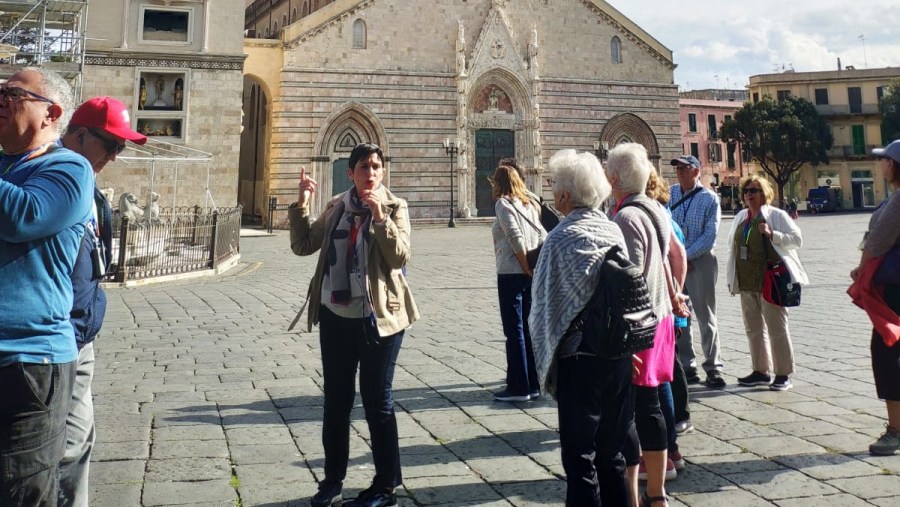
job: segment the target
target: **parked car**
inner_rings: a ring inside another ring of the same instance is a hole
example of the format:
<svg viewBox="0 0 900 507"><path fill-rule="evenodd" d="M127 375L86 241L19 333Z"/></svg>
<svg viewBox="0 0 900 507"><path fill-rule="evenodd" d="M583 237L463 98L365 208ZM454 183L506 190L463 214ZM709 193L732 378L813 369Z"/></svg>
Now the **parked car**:
<svg viewBox="0 0 900 507"><path fill-rule="evenodd" d="M809 189L807 197L807 210L811 213L828 212L843 208L842 197L842 189L839 187L825 187L820 187Z"/></svg>

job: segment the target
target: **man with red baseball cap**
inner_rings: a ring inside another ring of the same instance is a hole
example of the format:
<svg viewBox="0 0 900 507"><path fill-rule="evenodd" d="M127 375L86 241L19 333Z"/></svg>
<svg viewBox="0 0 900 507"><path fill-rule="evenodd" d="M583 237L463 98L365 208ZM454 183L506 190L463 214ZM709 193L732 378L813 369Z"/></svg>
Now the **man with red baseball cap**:
<svg viewBox="0 0 900 507"><path fill-rule="evenodd" d="M102 325L106 307L106 297L99 284L111 259L112 217L111 207L105 196L98 190L95 182L93 216L83 236L72 274L73 302L70 320L74 328L78 352L75 381L66 421L66 450L59 467L59 506L88 506L88 475L92 448L95 440L91 385L94 369L94 352L92 344ZM77 108L61 141L63 146L83 156L91 165L95 176L126 147L126 140L143 145L148 140L145 136L131 129L128 109L121 101L108 97L97 97L87 101Z"/></svg>

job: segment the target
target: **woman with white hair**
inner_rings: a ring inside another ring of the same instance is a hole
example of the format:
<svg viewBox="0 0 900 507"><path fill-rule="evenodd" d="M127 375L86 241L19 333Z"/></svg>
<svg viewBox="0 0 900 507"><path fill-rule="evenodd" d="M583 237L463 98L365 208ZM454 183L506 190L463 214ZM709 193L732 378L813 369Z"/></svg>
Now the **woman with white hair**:
<svg viewBox="0 0 900 507"><path fill-rule="evenodd" d="M646 148L636 143L623 143L610 151L606 169L616 204L611 218L622 230L630 260L642 269L648 284L654 311L659 319L653 347L637 353L642 362L641 372L634 378L635 423L640 442L638 446L631 440L630 449L626 446L626 457L632 466L639 449L645 464L647 476L647 489L641 498L640 506L667 505L664 485L667 473L671 477L675 475L674 465L667 457L668 440L666 423L660 405L659 385L672 381L674 360L674 323L672 299L676 296L667 265L669 241L672 232L666 212L659 203L645 195L646 186L653 168L648 159ZM635 477L631 484L636 489Z"/></svg>
<svg viewBox="0 0 900 507"><path fill-rule="evenodd" d="M630 358L608 360L591 353L583 343L581 333L570 326L589 301L598 285L601 265L608 251L613 247L626 248L622 234L599 208L609 195L610 187L599 161L591 154L562 149L550 158L548 184L552 189L555 207L565 216L546 238L534 272L532 284L532 309L529 320L538 377L542 390L557 398L562 461L567 477L566 506L630 505L630 495L625 474L625 462L621 452L631 420L630 408L632 363Z"/></svg>

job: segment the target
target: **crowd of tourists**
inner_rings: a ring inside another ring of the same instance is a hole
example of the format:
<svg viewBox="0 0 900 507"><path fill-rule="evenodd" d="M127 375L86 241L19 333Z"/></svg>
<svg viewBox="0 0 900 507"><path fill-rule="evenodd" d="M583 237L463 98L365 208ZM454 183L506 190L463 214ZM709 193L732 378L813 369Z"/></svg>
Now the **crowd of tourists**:
<svg viewBox="0 0 900 507"><path fill-rule="evenodd" d="M624 143L610 150L605 168L593 154L561 150L548 163L552 206L528 190L522 170L514 159L502 159L491 178L497 218L492 229L501 322L506 341L507 371L505 387L494 395L498 403L525 402L550 395L558 405L561 460L567 476L566 505L667 506L666 485L686 465L676 439L692 429L688 385L702 381L713 390L725 387L715 297L719 266L715 248L721 217L717 195L700 183L700 162L690 154L671 160L679 183L667 187L640 144ZM131 129L126 105L109 97L94 98L75 108L68 83L51 71L28 67L0 86L0 282L7 294L0 301L0 383L6 393L0 407L0 506L88 505L88 470L95 437L91 393L94 359L92 343L101 329L106 302L99 284L111 259L110 205L96 187L95 176L131 142L142 144L147 138ZM420 317L405 275L411 253L408 203L383 186L385 153L376 144L362 143L352 149L347 174L353 186L330 199L314 220L309 208L319 184L301 168L298 199L289 209L291 250L298 255L319 254L308 295L308 330L318 324L324 386L324 477L310 505L324 507L341 503L349 456L350 416L356 391L357 374L371 442L375 473L371 486L343 505L373 507L396 505L395 489L403 482L392 382L405 331ZM739 183L744 208L734 219L725 238L728 291L739 296L753 370L737 381L743 386L791 390L794 361L787 308L796 305L808 278L799 258L803 233L788 213L772 205L774 194L767 179L753 174ZM878 396L887 401L888 429L869 449L875 455L900 453L900 321L900 192L895 192L872 216L850 293L873 319L872 362ZM597 295L625 279L639 282L642 330L631 320L623 337L647 339L632 352L616 353L597 338L595 313L614 306ZM900 185L900 140L872 152L895 191ZM700 358L695 351L691 320L699 331Z"/></svg>
<svg viewBox="0 0 900 507"><path fill-rule="evenodd" d="M507 358L505 386L493 395L497 402L526 402L550 395L558 404L561 460L567 477L566 506L668 506L665 484L687 465L677 443L678 435L691 431L688 384L703 382L711 389L725 388L714 295L720 266L715 248L721 217L717 195L700 183L701 163L689 154L672 160L679 183L667 187L640 144L625 143L610 150L605 169L594 155L564 149L550 158L548 184L553 196L552 206L528 190L522 169L514 159L502 159L490 179L497 217L492 227L499 307ZM355 185L330 200L316 220L310 218L309 203L319 184L301 171L298 200L290 209L291 249L298 255L320 254L309 291L308 326L319 325L325 394L324 425L325 475L310 503L315 507L341 504L348 460L349 430L356 368L372 445L375 474L371 486L343 505L374 507L396 505L395 488L402 482L391 383L403 332L418 316L404 273L410 250L407 205L382 185L384 155L376 145L361 144L352 151L348 175ZM787 307L797 305L800 287L810 283L798 255L803 233L788 213L772 205L775 196L767 179L751 174L739 183L744 208L734 219L726 237L727 282L730 293L739 296L753 371L737 380L741 385L781 391L791 390L794 361ZM640 271L655 321L652 342L634 354L611 357L594 339L587 326L598 291L604 286L604 263L620 253ZM896 385L900 375L897 347L884 344L876 326L872 347L879 395L888 400L889 430L871 448L872 454L890 454L899 451ZM862 261L885 254L900 242L898 222L885 220L898 204L897 193L873 218ZM900 185L900 144L876 152L895 186ZM690 320L698 325L702 357L696 358ZM897 287L889 285L884 297L897 312Z"/></svg>

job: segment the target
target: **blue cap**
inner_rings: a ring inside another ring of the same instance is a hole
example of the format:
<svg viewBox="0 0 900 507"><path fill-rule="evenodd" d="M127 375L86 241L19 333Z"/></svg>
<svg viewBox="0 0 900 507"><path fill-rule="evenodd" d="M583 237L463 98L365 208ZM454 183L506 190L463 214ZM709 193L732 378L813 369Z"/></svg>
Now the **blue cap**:
<svg viewBox="0 0 900 507"><path fill-rule="evenodd" d="M891 159L900 164L900 139L899 139L892 142L883 148L877 148L872 150L872 155L876 157L886 157Z"/></svg>
<svg viewBox="0 0 900 507"><path fill-rule="evenodd" d="M680 157L670 161L672 166L682 165L686 165L695 168L699 169L701 167L700 162L697 158L691 155L684 155Z"/></svg>

